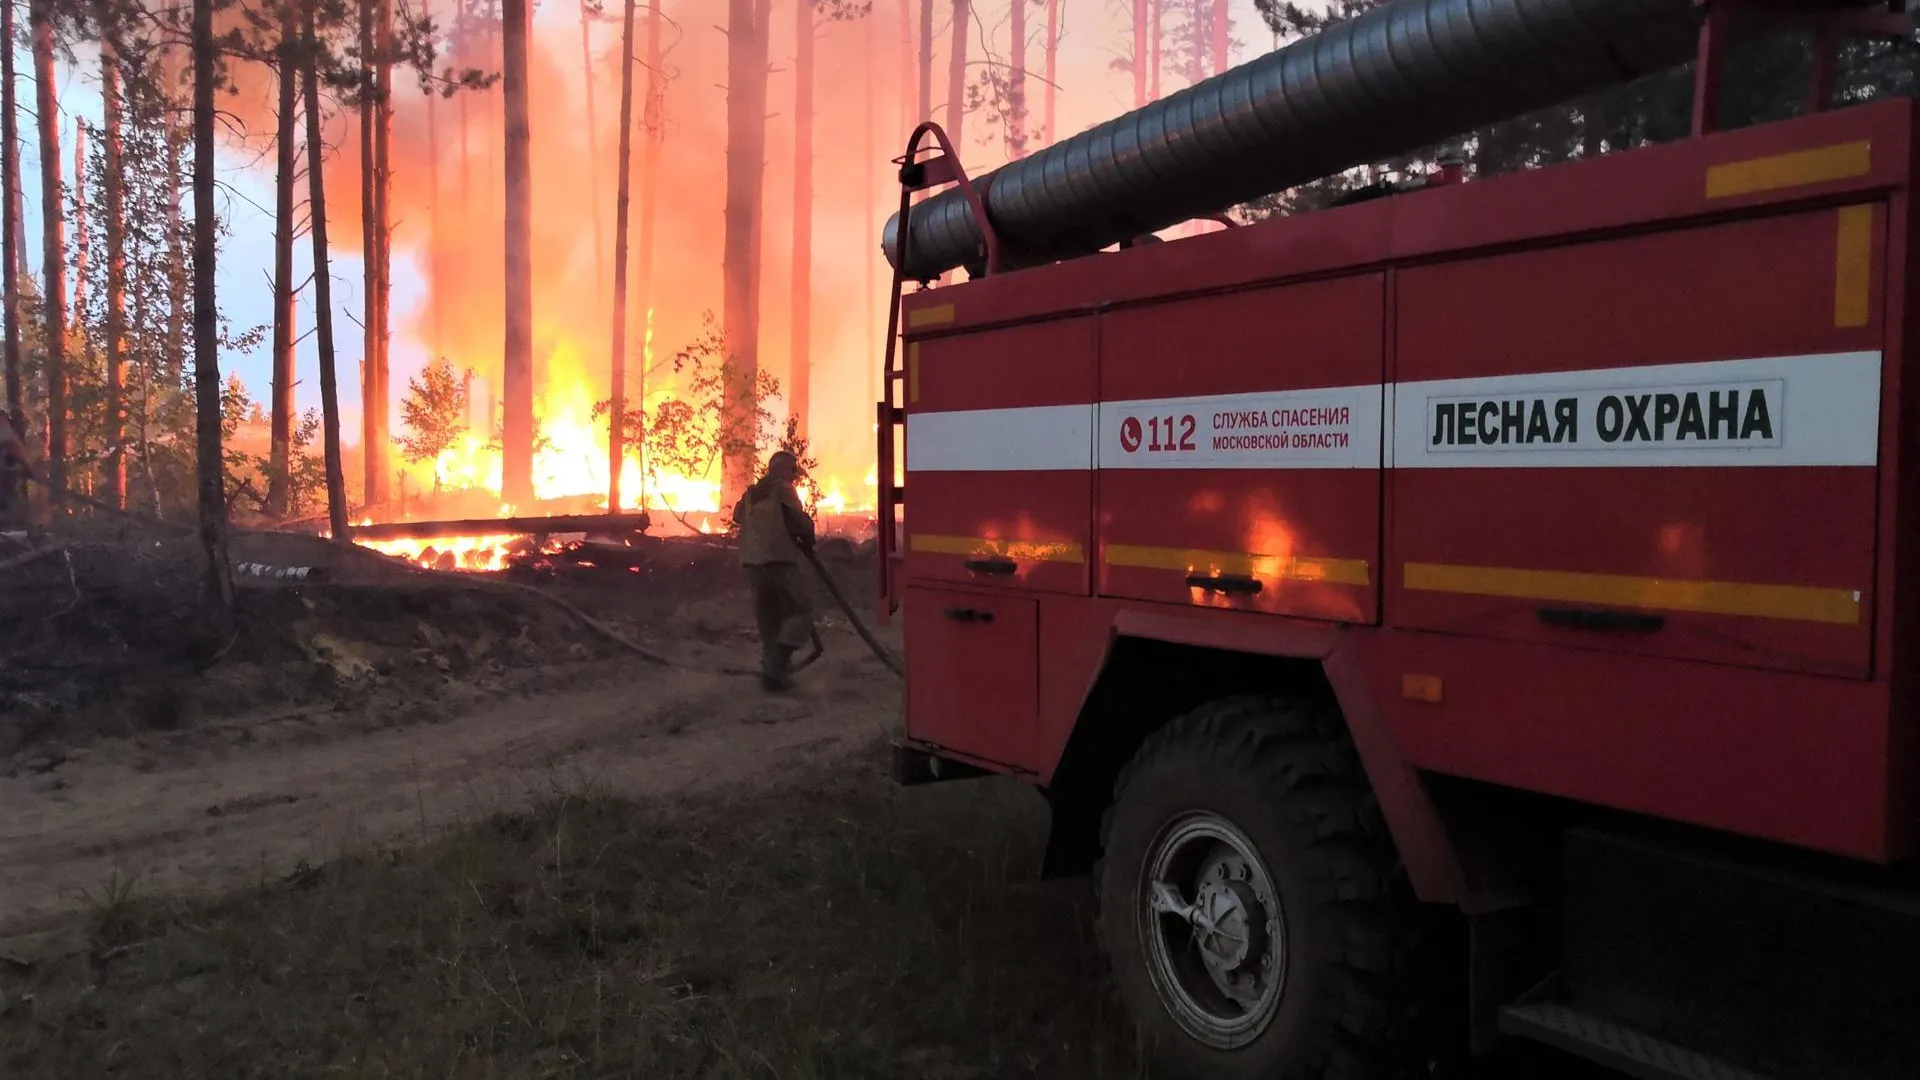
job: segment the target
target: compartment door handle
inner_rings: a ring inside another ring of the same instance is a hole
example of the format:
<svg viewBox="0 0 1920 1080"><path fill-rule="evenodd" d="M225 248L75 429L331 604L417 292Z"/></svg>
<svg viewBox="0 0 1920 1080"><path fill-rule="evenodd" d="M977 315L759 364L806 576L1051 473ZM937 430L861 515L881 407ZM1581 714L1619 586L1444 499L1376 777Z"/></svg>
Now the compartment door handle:
<svg viewBox="0 0 1920 1080"><path fill-rule="evenodd" d="M963 565L969 571L980 574L997 575L1012 575L1018 568L1012 559L999 556L971 558L965 560Z"/></svg>
<svg viewBox="0 0 1920 1080"><path fill-rule="evenodd" d="M1184 580L1187 586L1210 592L1249 594L1258 594L1263 590L1263 583L1259 578L1243 575L1190 575Z"/></svg>
<svg viewBox="0 0 1920 1080"><path fill-rule="evenodd" d="M1646 613L1602 609L1543 607L1537 610L1537 617L1542 624L1561 628L1601 632L1652 633L1662 630L1666 621L1664 616Z"/></svg>

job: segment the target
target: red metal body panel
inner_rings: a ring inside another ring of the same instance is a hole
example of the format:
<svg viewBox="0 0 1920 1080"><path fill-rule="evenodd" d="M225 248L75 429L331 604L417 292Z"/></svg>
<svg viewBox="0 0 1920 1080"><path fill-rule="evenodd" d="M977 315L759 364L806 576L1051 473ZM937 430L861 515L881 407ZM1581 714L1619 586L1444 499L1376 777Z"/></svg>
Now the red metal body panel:
<svg viewBox="0 0 1920 1080"><path fill-rule="evenodd" d="M982 761L1029 770L1037 757L1038 723L1037 602L1032 599L982 592L925 590L916 593L916 602L905 609L905 633L917 643L907 687L908 714L926 718L916 727L915 736Z"/></svg>
<svg viewBox="0 0 1920 1080"><path fill-rule="evenodd" d="M977 458L958 462L965 468L920 473L913 482L918 511L908 516L905 556L908 579L995 584L1003 587L1088 594L1091 578L1085 554L1091 545L1093 478L1087 468L1020 470L1016 483L993 464L999 432L963 432L969 444L956 449ZM937 338L908 345L906 414L979 412L988 409L1031 409L1091 402L1096 386L1095 320L1084 318L1029 324L958 338ZM1009 557L1013 570L1005 574L969 569L968 562L996 554ZM913 470L913 442L909 438L905 465Z"/></svg>
<svg viewBox="0 0 1920 1080"><path fill-rule="evenodd" d="M1670 613L1661 634L1609 643L1608 647L1721 662L1863 676L1869 671L1876 479L1873 467L1772 469L1770 468L1397 469L1391 477L1395 550L1403 564L1519 568L1680 580L1826 587L1860 594L1858 618L1845 622L1692 612ZM1397 274L1395 379L1405 382L1878 349L1882 341L1880 274L1869 272L1864 325L1835 327L1835 242L1841 209L1820 209L1677 231L1596 241L1410 268ZM1541 625L1530 601L1410 588L1401 575L1388 583L1393 625L1583 646L1593 635ZM1872 271L1884 270L1884 208L1870 204L1857 208L1873 215L1866 251Z"/></svg>
<svg viewBox="0 0 1920 1080"><path fill-rule="evenodd" d="M1886 102L1526 174L1468 183L930 290L904 299L909 349L919 348L918 394L908 396L908 735L965 757L1051 779L1075 730L1114 639L1125 635L1323 662L1403 850L1427 899L1460 898L1461 888L1418 773L1454 775L1870 860L1913 855L1920 752L1913 574L1920 573L1919 421L1904 374L1906 314L1920 298L1909 263L1912 103ZM1370 386L1382 388L1374 463L1133 469L1117 421L1170 399ZM1457 461L1425 452L1442 403L1522 402L1571 400L1587 426L1608 397L1644 397L1647 420L1681 432L1637 459L1596 444L1584 458L1523 438ZM970 457L934 439L916 463L916 429L989 432L1004 421L1052 462L1071 449L1018 410L1044 404L1093 432L1088 467L956 469ZM1073 559L1018 560L1019 574L982 577L953 554L910 552L921 534L1081 545ZM1683 400L1760 402L1782 421L1709 448L1687 445ZM941 608L961 595L1032 599L1032 620L946 625ZM1248 596L1188 588L1212 553L1232 554L1264 588ZM1363 584L1299 566L1254 556L1362 561ZM1432 703L1402 695L1408 675L1442 688ZM1032 669L1015 659L1031 634Z"/></svg>
<svg viewBox="0 0 1920 1080"><path fill-rule="evenodd" d="M1263 394L1379 383L1384 364L1384 275L1375 273L1183 300L1168 306L1125 309L1101 316L1101 402L1202 398L1145 412L1141 446L1098 470L1099 539L1103 553L1097 591L1102 595L1183 602L1366 624L1377 620L1380 473L1376 451L1370 469L1306 469L1281 472L1243 468L1129 468L1134 457L1177 466L1181 457L1206 456L1215 413L1226 412L1250 422L1265 421L1282 397ZM1260 561L1308 560L1297 574L1270 576L1259 594L1215 593L1196 597L1187 579L1192 571L1249 571ZM1271 433L1271 426L1255 426L1251 434ZM1252 559L1221 559L1227 553Z"/></svg>

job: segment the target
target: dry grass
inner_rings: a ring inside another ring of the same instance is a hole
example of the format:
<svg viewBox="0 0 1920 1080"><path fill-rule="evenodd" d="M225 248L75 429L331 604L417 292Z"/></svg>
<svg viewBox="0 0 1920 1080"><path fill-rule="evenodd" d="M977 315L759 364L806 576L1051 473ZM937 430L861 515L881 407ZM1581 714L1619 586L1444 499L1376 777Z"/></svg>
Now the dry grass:
<svg viewBox="0 0 1920 1080"><path fill-rule="evenodd" d="M569 793L534 815L503 815L416 849L358 854L213 903L157 903L109 884L97 899L90 954L0 974L0 1075L11 1077L487 1077L804 1078L1138 1077L1125 1025L1101 992L1086 883L1035 880L1046 815L1039 799L1013 782L985 781L896 790L873 753L823 773L795 776L778 790L668 808Z"/></svg>

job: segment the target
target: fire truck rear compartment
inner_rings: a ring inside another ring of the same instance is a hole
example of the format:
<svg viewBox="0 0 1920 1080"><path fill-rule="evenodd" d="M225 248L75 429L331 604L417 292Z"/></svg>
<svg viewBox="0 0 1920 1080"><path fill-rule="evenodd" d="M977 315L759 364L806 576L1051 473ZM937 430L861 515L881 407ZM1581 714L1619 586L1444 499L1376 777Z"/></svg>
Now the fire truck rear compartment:
<svg viewBox="0 0 1920 1080"><path fill-rule="evenodd" d="M1155 728L1198 705L1237 693L1332 690L1421 897L1461 909L1483 1033L1494 1023L1642 1076L1709 1076L1716 1063L1775 1080L1913 1077L1920 1049L1898 1025L1914 1017L1915 889L1886 866L1914 855L1911 621L1892 540L1912 555L1910 393L1903 384L1911 103L1888 103L1513 177L1401 196L1287 221L975 281L907 301L904 562L892 586L906 616L909 739L953 759L1035 777L1056 811L1049 865L1083 871L1099 852L1092 836L1118 772ZM1872 164L1782 187L1742 190L1740 166L1866 142ZM1563 917L1548 939L1499 948L1499 913L1557 909ZM1484 829L1451 802L1463 785L1500 793L1500 813L1528 829ZM1682 844L1621 840L1621 820L1678 829ZM1263 466L1247 454L1271 448L1278 419L1294 461Z"/></svg>

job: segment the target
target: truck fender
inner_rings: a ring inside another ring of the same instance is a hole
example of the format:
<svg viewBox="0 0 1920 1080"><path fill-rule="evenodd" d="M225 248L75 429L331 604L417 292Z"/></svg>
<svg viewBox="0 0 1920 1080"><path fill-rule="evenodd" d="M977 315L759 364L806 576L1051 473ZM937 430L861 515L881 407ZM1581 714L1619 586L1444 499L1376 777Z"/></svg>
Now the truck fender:
<svg viewBox="0 0 1920 1080"><path fill-rule="evenodd" d="M1129 653L1143 646L1169 646L1215 657L1231 655L1252 660L1279 660L1317 669L1336 698L1370 784L1417 896L1424 902L1473 908L1458 854L1433 799L1421 777L1398 752L1357 657L1352 636L1340 626L1311 626L1254 616L1235 618L1214 611L1203 617L1122 610L1114 618L1104 654L1082 698L1079 714L1046 789L1054 820L1047 853L1048 873L1082 861L1073 854L1090 827L1095 831L1111 792L1110 759L1102 756L1101 743L1113 744L1116 733L1102 730L1101 695L1127 661ZM1127 756L1149 732L1150 728L1127 733ZM1153 719L1154 728L1175 718L1169 715Z"/></svg>

